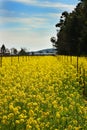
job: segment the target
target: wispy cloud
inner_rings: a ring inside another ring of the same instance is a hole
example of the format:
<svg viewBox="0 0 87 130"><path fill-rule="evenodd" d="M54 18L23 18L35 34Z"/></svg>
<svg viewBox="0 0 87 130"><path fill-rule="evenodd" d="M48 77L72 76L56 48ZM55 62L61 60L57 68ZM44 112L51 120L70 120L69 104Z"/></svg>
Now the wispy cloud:
<svg viewBox="0 0 87 130"><path fill-rule="evenodd" d="M29 15L29 12L25 13L26 12L17 12L13 10L9 10L11 11L4 9L0 9L0 24L11 23L20 23L21 26L21 24L24 25L28 26L30 25L32 27L38 27L42 26L41 27L46 24L47 24L47 22L51 20L52 22L52 19L59 19L61 15L61 13L52 13L54 12L46 13L41 13L40 15L40 11L37 15L37 13L32 14L32 16ZM62 3L54 2L45 1L33 0L0 0L3 1L17 2L22 3L27 5L31 5L43 7L46 8L44 7L50 8L48 7L53 8L57 8L55 9L60 8L60 9L67 8L68 10L72 10L75 6L74 5L70 5Z"/></svg>
<svg viewBox="0 0 87 130"><path fill-rule="evenodd" d="M14 16L15 13L16 15L16 12L14 11L9 11L5 9L1 9L0 12L0 14L5 14L5 17L3 16L0 17L0 25L11 24L17 24L15 25L19 24L21 26L17 26L17 30L23 28L23 31L25 27L27 31L28 29L33 28L49 28L50 25L51 27L50 22L52 22L52 18L54 22L54 18L55 20L55 21L59 19L61 15L61 13L41 13L37 14L36 12L36 14L32 14L31 17L27 12L27 14L22 12L18 12L17 15ZM15 29L15 26L12 26L13 29ZM18 17L19 16L21 17Z"/></svg>
<svg viewBox="0 0 87 130"><path fill-rule="evenodd" d="M15 24L17 25L18 23L20 26L16 28L21 28L19 27L23 28L21 27L25 28L23 27L30 28L41 28L45 25L47 24L47 19L46 18L32 17L28 18L24 17L26 18L19 17L21 18L15 17L11 18L13 17L2 17L4 18L0 18L0 24L4 24L3 25L11 23L12 24L16 23ZM16 27L11 27L14 28Z"/></svg>
<svg viewBox="0 0 87 130"><path fill-rule="evenodd" d="M35 0L5 0L8 1L22 3L28 5L30 5L42 7L47 8L45 7L51 8L55 8L66 9L70 11L73 9L74 9L75 5L67 4L56 2L43 1Z"/></svg>
<svg viewBox="0 0 87 130"><path fill-rule="evenodd" d="M0 47L4 42L5 44L8 48L14 47L13 46L18 48L22 47L26 47L31 49L29 50L36 50L44 48L48 48L52 47L52 45L50 41L50 37L53 36L55 36L56 32L55 25L59 20L62 12L66 10L67 11L72 11L73 8L74 10L75 5L68 4L64 4L64 2L58 3L60 2L55 2L51 0L0 0ZM1 4L3 3L3 5L1 8Z"/></svg>

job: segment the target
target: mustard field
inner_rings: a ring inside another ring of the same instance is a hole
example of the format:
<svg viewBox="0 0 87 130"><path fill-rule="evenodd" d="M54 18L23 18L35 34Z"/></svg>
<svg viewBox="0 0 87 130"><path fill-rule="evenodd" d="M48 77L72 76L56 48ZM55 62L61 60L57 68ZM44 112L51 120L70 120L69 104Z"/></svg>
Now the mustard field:
<svg viewBox="0 0 87 130"><path fill-rule="evenodd" d="M87 101L86 97L87 91L87 58L82 57L78 59L78 64L77 61L77 57L55 56L29 56L23 57L2 57L2 61L0 69L0 130L87 130Z"/></svg>

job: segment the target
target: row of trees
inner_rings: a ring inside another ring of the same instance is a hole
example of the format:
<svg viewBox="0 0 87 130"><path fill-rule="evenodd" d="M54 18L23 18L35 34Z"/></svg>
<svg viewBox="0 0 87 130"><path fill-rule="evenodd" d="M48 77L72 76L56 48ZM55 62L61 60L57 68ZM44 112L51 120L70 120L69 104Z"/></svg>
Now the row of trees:
<svg viewBox="0 0 87 130"><path fill-rule="evenodd" d="M66 12L66 11L61 14L63 15L61 15L59 23L56 24L57 30L58 28L57 33L57 39L54 37L51 38L51 42L53 42L55 47L56 47L58 54L69 55L87 55L87 0L80 0L80 1L77 5L75 9L70 13Z"/></svg>
<svg viewBox="0 0 87 130"><path fill-rule="evenodd" d="M6 48L4 44L3 44L0 49L0 54L3 55L27 55L26 49L22 48L21 49L19 52L16 48L11 48L10 50Z"/></svg>

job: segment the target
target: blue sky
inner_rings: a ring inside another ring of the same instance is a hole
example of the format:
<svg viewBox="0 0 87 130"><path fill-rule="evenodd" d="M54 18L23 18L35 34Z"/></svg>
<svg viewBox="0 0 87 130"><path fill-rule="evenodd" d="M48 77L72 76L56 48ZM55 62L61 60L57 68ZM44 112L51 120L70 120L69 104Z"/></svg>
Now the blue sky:
<svg viewBox="0 0 87 130"><path fill-rule="evenodd" d="M72 11L76 6L79 1L77 0L0 0L0 46L3 44L5 44L8 49L9 47L9 49L14 47L20 50L20 48L25 48L30 51L33 51L48 48L52 48L52 42L51 44L50 39L52 36L56 36L56 31L55 24L58 23L62 12L65 11L72 12Z"/></svg>

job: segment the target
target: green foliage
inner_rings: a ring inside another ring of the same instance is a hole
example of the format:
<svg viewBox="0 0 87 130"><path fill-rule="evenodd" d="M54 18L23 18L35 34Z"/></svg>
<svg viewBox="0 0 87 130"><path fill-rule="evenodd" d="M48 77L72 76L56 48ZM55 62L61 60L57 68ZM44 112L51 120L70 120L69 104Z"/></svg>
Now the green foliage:
<svg viewBox="0 0 87 130"><path fill-rule="evenodd" d="M71 13L69 13L65 11L62 14L60 18L60 22L56 24L56 27L60 28L59 32L57 34L57 41L55 42L55 46L57 49L59 54L70 55L87 55L87 1L85 0L81 0L76 7Z"/></svg>
<svg viewBox="0 0 87 130"><path fill-rule="evenodd" d="M5 45L3 44L1 48L1 53L4 55L6 51Z"/></svg>
<svg viewBox="0 0 87 130"><path fill-rule="evenodd" d="M27 55L27 53L25 49L21 48L21 51L20 49L19 55Z"/></svg>

